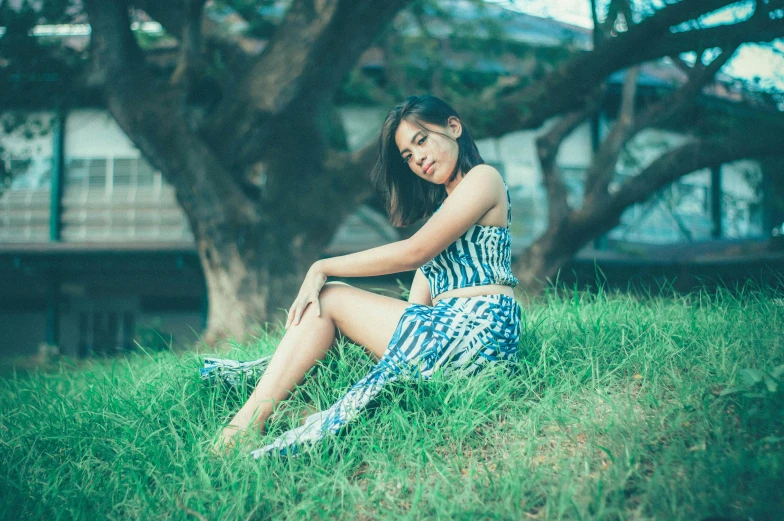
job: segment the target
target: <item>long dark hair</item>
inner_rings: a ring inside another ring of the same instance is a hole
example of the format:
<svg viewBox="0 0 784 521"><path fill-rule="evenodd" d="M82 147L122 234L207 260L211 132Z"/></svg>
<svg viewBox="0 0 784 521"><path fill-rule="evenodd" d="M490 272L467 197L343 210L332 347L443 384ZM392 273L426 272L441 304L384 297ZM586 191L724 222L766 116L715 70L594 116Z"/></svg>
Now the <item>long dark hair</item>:
<svg viewBox="0 0 784 521"><path fill-rule="evenodd" d="M432 215L447 195L444 187L424 180L413 173L401 157L395 139L395 134L402 120L409 121L433 133L422 124L427 123L447 127L450 116L462 120L454 109L441 99L431 95L423 95L410 97L392 109L383 124L379 141L379 157L373 171L373 180L376 187L385 199L390 222L396 226L405 226ZM454 180L459 173L466 174L471 168L484 162L467 128L463 122L461 136L457 138L458 156L456 164L449 181Z"/></svg>

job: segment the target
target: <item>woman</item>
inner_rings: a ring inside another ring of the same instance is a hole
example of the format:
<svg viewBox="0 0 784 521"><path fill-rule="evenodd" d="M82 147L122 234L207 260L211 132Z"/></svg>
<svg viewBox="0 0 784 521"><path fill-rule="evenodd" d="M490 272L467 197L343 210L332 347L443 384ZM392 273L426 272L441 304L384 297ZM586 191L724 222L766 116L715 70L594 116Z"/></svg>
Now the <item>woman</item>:
<svg viewBox="0 0 784 521"><path fill-rule="evenodd" d="M252 395L223 431L217 446L233 444L233 436L252 427L262 430L276 403L286 399L307 373L331 348L337 329L379 360L375 367L330 408L307 418L303 426L285 433L269 445L252 453L257 457L272 451L295 452L303 442L313 442L337 431L360 412L385 384L402 376L428 378L437 369L474 373L488 363L515 359L520 330L520 309L511 290L518 283L510 269L510 198L502 178L494 168L485 165L472 138L454 109L434 96L411 97L391 111L383 125L380 140L380 156L373 177L386 196L391 220L395 225L407 225L421 218L430 218L411 238L357 253L320 260L311 267L287 316L286 332ZM370 277L417 269L407 303L342 284L327 282L329 276Z"/></svg>

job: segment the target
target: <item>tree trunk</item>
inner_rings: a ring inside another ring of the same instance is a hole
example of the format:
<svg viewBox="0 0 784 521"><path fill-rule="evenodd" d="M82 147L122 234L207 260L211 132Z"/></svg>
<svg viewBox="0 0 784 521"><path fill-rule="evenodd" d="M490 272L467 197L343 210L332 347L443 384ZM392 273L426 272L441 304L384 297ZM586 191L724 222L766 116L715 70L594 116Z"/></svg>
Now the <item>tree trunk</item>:
<svg viewBox="0 0 784 521"><path fill-rule="evenodd" d="M548 229L522 254L513 267L516 276L520 281L520 290L529 297L539 294L556 272L586 244L612 229L620 222L623 212L634 204L642 202L665 186L692 172L747 158L761 158L781 155L779 133L769 128L765 133L755 132L750 129L738 128L733 134L710 139L692 140L678 147L663 153L636 175L624 182L616 192L607 195L602 201L584 202L584 206L578 210L565 212L556 219L552 215Z"/></svg>
<svg viewBox="0 0 784 521"><path fill-rule="evenodd" d="M234 80L216 83L222 101L206 110L190 93L187 85L198 78L201 43L199 24L203 0L168 3L143 2L181 37L182 76L177 72L166 82L147 62L130 29L129 0L85 0L92 31L93 81L102 86L110 113L153 166L172 184L192 227L207 285L209 309L205 340L211 344L227 336L242 341L254 324L282 318L295 297L305 272L321 253L346 216L355 210L367 188L363 180L369 171L367 152L350 154L332 122L332 95L367 46L408 0L330 0L326 1L294 0L263 54L247 57L247 67L221 74ZM192 79L187 69L197 73Z"/></svg>
<svg viewBox="0 0 784 521"><path fill-rule="evenodd" d="M268 255L258 253L274 247L268 239L266 248L257 248L252 244L239 245L232 237L242 236L241 230L224 231L220 236L212 235L201 237L197 240L198 250L208 290L208 310L207 327L203 337L205 342L211 345L225 339L232 339L242 343L253 333L253 328L268 321L274 322L285 319L285 312L291 304L307 269L318 257L306 258L301 252L299 257L288 248L278 248ZM282 270L281 265L288 265L288 269Z"/></svg>
<svg viewBox="0 0 784 521"><path fill-rule="evenodd" d="M251 323L275 318L277 309L289 307L304 272L319 255L346 215L355 209L364 190L368 169L360 168L378 153L371 147L353 155L346 152L324 124L333 96L360 56L408 0L292 0L281 23L261 54L245 53L230 36L219 44L228 50L227 68L209 73L197 66L202 47L198 13L203 0L139 3L166 25L170 34L181 35L183 70L196 73L164 79L163 68L152 67L130 28L129 0L83 0L91 26L92 83L104 91L108 108L124 131L175 189L195 236L210 295L207 340L228 336L243 339ZM568 109L581 107L610 73L640 61L702 48L781 36L783 26L760 1L755 16L739 24L673 33L670 28L734 2L730 0L705 0L701 2L681 1L661 9L622 35L565 64L539 82L500 99L492 131L498 134L542 124L545 120ZM525 287L542 283L585 242L605 231L604 224L617 222L623 209L683 174L705 166L728 150L738 156L734 141L698 149L687 147L666 157L612 197L597 203L599 218L591 207L578 217L568 207L562 180L558 179L554 145L544 143L545 172L550 171L551 230L527 251L520 275ZM200 89L188 89L191 80L204 82ZM476 119L487 119L484 101Z"/></svg>
<svg viewBox="0 0 784 521"><path fill-rule="evenodd" d="M597 229L575 223L568 219L556 226L551 226L525 250L515 264L515 275L520 283L518 288L526 299L540 294L550 281L554 280L560 268L576 255L579 250L595 235L601 234ZM598 230L611 229L618 223L605 222Z"/></svg>

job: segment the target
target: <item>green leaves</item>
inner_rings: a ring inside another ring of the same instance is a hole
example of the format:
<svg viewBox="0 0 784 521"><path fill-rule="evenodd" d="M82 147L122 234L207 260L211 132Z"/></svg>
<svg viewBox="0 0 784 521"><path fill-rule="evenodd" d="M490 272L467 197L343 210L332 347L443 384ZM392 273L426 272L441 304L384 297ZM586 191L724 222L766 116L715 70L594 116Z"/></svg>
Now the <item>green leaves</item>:
<svg viewBox="0 0 784 521"><path fill-rule="evenodd" d="M747 368L739 370L739 375L744 385L748 387L752 387L757 384L763 380L763 374L759 371L752 369Z"/></svg>
<svg viewBox="0 0 784 521"><path fill-rule="evenodd" d="M784 371L784 363L774 368L768 372L764 372L756 369L748 368L741 369L738 374L739 385L725 387L719 394L719 396L725 396L740 393L747 398L764 398L769 394L777 393Z"/></svg>

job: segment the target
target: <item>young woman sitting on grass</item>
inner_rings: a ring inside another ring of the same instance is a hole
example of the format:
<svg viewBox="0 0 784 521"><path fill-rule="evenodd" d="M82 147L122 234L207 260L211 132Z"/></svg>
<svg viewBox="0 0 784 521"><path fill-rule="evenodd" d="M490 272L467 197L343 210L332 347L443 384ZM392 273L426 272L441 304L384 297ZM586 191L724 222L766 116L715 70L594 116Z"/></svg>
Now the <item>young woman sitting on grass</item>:
<svg viewBox="0 0 784 521"><path fill-rule="evenodd" d="M217 447L232 446L236 435L251 428L263 431L276 403L286 399L318 361L323 359L335 340L336 330L364 347L379 363L327 410L309 416L301 427L286 432L270 444L252 453L257 457L270 452L295 453L303 443L312 443L336 431L359 414L384 385L402 376L428 378L437 370L472 374L491 363L516 360L521 310L511 289L518 283L510 268L510 195L499 173L483 161L472 138L457 113L442 100L430 95L411 97L391 111L383 124L380 140L380 155L373 178L386 196L391 221L399 227L427 217L427 222L411 238L357 253L320 260L311 266L288 314L286 332L250 398L222 432ZM329 277L372 277L417 269L408 302L364 291L343 283L327 282Z"/></svg>

